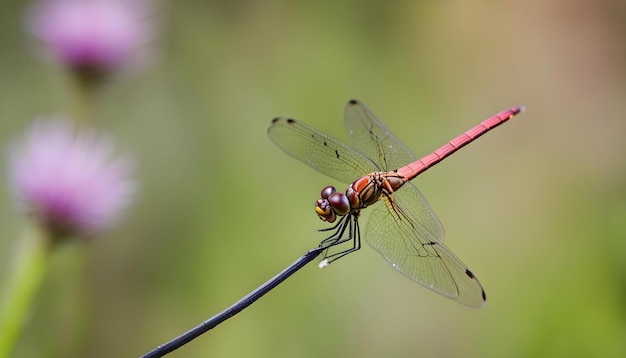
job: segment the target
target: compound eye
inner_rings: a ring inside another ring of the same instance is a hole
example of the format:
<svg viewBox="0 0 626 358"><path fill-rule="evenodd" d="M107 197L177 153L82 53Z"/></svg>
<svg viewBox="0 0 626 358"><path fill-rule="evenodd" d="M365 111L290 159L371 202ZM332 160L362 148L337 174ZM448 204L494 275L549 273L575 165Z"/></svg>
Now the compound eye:
<svg viewBox="0 0 626 358"><path fill-rule="evenodd" d="M347 197L343 193L339 193L335 192L328 197L328 201L338 215L345 215L350 212L351 206L350 208L350 203Z"/></svg>
<svg viewBox="0 0 626 358"><path fill-rule="evenodd" d="M321 198L326 199L328 199L332 194L336 192L336 190L334 186L326 186L321 192Z"/></svg>

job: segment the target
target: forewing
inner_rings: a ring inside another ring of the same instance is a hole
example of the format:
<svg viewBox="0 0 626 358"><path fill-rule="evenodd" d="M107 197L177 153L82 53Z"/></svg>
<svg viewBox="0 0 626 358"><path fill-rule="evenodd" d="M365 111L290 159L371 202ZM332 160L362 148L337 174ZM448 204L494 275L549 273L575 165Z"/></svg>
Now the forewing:
<svg viewBox="0 0 626 358"><path fill-rule="evenodd" d="M416 160L416 158L409 148L404 145L364 104L354 99L349 101L345 108L344 115L345 124L352 146L361 153L375 161L382 171L388 171L397 169Z"/></svg>
<svg viewBox="0 0 626 358"><path fill-rule="evenodd" d="M365 241L382 255L393 267L404 275L427 288L470 307L482 307L485 302L485 293L479 281L460 259L453 254L443 243L443 228L419 191L410 183L406 183L402 188L393 194L395 204L384 198L374 205L365 233Z"/></svg>
<svg viewBox="0 0 626 358"><path fill-rule="evenodd" d="M285 118L274 118L267 132L270 139L279 147L289 155L307 164L321 173L345 183L351 183L357 179L371 172L377 171L376 165L369 159L335 138L297 120Z"/></svg>

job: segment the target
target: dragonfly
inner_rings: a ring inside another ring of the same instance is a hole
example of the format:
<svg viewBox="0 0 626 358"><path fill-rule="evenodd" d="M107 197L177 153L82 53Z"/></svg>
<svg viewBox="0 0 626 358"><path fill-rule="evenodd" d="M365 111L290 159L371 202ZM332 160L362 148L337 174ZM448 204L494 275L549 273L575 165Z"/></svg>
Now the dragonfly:
<svg viewBox="0 0 626 358"><path fill-rule="evenodd" d="M498 113L453 139L438 149L418 160L409 148L405 145L360 101L353 99L348 102L344 111L344 122L352 146L293 118L279 117L273 119L268 130L268 136L276 145L288 154L324 174L348 185L346 192L338 192L334 186L324 187L315 205L315 211L320 219L331 224L339 219L335 225L319 231L333 231L332 235L320 243L320 247L330 248L348 242L353 243L349 248L330 254L327 249L319 268L327 266L334 261L361 248L361 234L359 219L361 210L372 207L364 233L364 240L385 258L392 267L410 279L437 293L470 307L481 308L486 302L485 291L475 275L444 243L444 228L424 197L411 180L482 135L512 118L524 110L524 106L516 106Z"/></svg>

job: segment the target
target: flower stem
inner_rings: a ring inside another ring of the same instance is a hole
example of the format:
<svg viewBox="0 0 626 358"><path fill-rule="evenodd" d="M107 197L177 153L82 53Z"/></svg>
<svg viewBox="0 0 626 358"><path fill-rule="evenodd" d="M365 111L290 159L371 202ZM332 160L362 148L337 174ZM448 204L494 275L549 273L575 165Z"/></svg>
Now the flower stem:
<svg viewBox="0 0 626 358"><path fill-rule="evenodd" d="M72 110L72 114L77 123L82 125L87 124L93 124L96 120L95 116L96 104L99 90L103 80L97 76L90 76L86 73L72 73L71 80L73 88Z"/></svg>
<svg viewBox="0 0 626 358"><path fill-rule="evenodd" d="M18 241L14 258L0 306L0 358L9 357L24 324L31 304L44 275L48 257L48 241L42 231L32 231Z"/></svg>

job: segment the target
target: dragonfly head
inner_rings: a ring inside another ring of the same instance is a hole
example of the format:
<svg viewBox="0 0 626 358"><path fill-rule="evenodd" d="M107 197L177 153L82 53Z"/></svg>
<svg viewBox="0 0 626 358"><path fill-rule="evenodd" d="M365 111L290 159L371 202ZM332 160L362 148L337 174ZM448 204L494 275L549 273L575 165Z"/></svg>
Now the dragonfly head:
<svg viewBox="0 0 626 358"><path fill-rule="evenodd" d="M327 222L332 223L336 220L337 216L343 216L349 213L351 209L351 203L346 194L337 192L334 186L326 186L321 193L321 197L316 202L316 206L315 210L320 219Z"/></svg>

